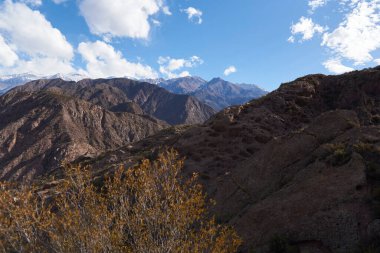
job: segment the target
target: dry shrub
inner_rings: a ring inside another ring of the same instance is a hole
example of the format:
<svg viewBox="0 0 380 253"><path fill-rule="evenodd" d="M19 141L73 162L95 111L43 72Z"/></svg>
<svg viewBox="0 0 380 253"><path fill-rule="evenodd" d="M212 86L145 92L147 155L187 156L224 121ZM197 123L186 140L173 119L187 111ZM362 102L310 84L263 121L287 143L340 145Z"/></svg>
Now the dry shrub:
<svg viewBox="0 0 380 253"><path fill-rule="evenodd" d="M146 252L158 253L177 252L236 252L241 242L235 231L229 227L217 224L207 211L208 203L201 187L197 182L198 176L194 175L186 180L180 176L183 165L183 161L174 150L163 152L155 162L145 160L138 166L127 170L119 168L112 177L107 178L101 189L94 186L90 170L77 167L67 168L64 179L59 181L54 188L46 192L40 192L36 186L19 186L6 183L0 184L0 251L7 252Z"/></svg>

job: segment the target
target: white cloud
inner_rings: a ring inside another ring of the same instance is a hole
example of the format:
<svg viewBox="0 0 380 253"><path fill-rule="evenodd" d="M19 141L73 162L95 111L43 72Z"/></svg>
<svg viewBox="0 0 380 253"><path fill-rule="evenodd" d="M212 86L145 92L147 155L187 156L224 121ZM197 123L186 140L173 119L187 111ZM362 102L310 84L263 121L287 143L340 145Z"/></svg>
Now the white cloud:
<svg viewBox="0 0 380 253"><path fill-rule="evenodd" d="M347 72L353 71L355 69L346 66L341 63L341 60L337 59L329 59L323 63L324 67L330 71L331 72L337 74L341 74Z"/></svg>
<svg viewBox="0 0 380 253"><path fill-rule="evenodd" d="M4 40L4 39L0 34L0 65L7 67L13 66L16 62L18 60L18 56L17 55L10 46L8 46Z"/></svg>
<svg viewBox="0 0 380 253"><path fill-rule="evenodd" d="M294 43L295 41L295 37L294 36L290 36L287 41L290 43Z"/></svg>
<svg viewBox="0 0 380 253"><path fill-rule="evenodd" d="M322 33L326 31L327 29L318 24L315 24L311 18L301 17L299 21L295 24L294 24L290 27L292 36L287 40L290 42L294 42L296 34L297 35L298 34L302 35L302 38L300 39L301 43L302 41L306 41L312 39L315 33Z"/></svg>
<svg viewBox="0 0 380 253"><path fill-rule="evenodd" d="M19 0L19 2L27 4L31 6L36 7L40 6L44 3L43 2L42 0ZM56 4L60 4L67 1L68 0L53 0L51 1L55 3Z"/></svg>
<svg viewBox="0 0 380 253"><path fill-rule="evenodd" d="M327 0L309 0L308 5L310 7L310 11L313 12L318 8L319 8L327 4Z"/></svg>
<svg viewBox="0 0 380 253"><path fill-rule="evenodd" d="M15 3L10 0L6 0L0 6L0 36L6 39L2 39L2 54L12 55L5 68L1 68L0 72L9 74L13 73L28 72L32 72L36 74L54 74L58 72L72 71L71 61L74 55L73 48L59 30L53 27L39 11L33 10L23 3Z"/></svg>
<svg viewBox="0 0 380 253"><path fill-rule="evenodd" d="M287 41L294 42L296 33L302 35L301 41L311 39L315 33L322 33L322 39L321 46L327 48L330 55L328 60L322 64L329 70L334 73L340 73L352 70L354 69L344 65L340 62L343 60L353 67L372 63L380 64L380 59L374 59L373 54L380 49L380 0L337 0L339 7L337 10L332 9L334 15L338 12L343 14L343 17L339 24L328 32L327 29L315 24L310 18L301 17L300 22L291 26L291 35ZM333 1L325 0L309 0L308 3L312 11Z"/></svg>
<svg viewBox="0 0 380 253"><path fill-rule="evenodd" d="M31 56L46 56L55 57L63 59L71 59L73 56L73 48L67 41L60 31L52 26L39 11L33 10L24 4L20 3L12 3L12 1L5 1L0 8L1 15L0 16L0 32L6 35L3 37L9 37L11 42L16 45L18 51L25 53Z"/></svg>
<svg viewBox="0 0 380 253"><path fill-rule="evenodd" d="M86 71L88 76L95 78L115 76L116 77L123 77L125 76L133 78L156 78L157 74L152 68L146 65L139 63L133 63L126 60L123 56L121 52L115 50L112 46L101 41L97 41L95 42L83 42L79 44L78 51L86 63Z"/></svg>
<svg viewBox="0 0 380 253"><path fill-rule="evenodd" d="M159 11L162 6L162 0L84 0L80 0L79 5L80 11L87 23L92 33L99 36L118 37L127 37L141 39L147 39L149 35L150 29L149 17Z"/></svg>
<svg viewBox="0 0 380 253"><path fill-rule="evenodd" d="M354 7L335 30L330 33L325 33L323 37L322 45L327 47L332 50L332 52L340 57L354 61L354 65L359 65L367 63L373 60L371 53L380 47L380 1L378 0L367 1L363 0L352 0L350 4Z"/></svg>
<svg viewBox="0 0 380 253"><path fill-rule="evenodd" d="M181 71L181 69L186 68L192 68L197 66L201 64L203 64L203 60L199 57L197 56L193 56L188 59L176 59L169 57L159 57L158 62L160 66L160 73L164 75L168 78L174 78L179 77L190 76L190 73L187 71Z"/></svg>
<svg viewBox="0 0 380 253"><path fill-rule="evenodd" d="M75 70L70 62L62 60L58 58L50 57L37 57L27 60L19 60L15 66L7 71L8 72L2 71L8 73L12 73L16 74L21 73L31 73L39 75L53 75L59 73L66 74L70 73L75 72Z"/></svg>
<svg viewBox="0 0 380 253"><path fill-rule="evenodd" d="M193 7L189 7L186 9L181 10L186 13L188 15L188 19L198 24L202 24L203 20L202 19L202 15L203 15L202 11Z"/></svg>
<svg viewBox="0 0 380 253"><path fill-rule="evenodd" d="M227 76L228 76L233 73L237 72L237 70L235 66L230 66L224 70L224 75Z"/></svg>
<svg viewBox="0 0 380 253"><path fill-rule="evenodd" d="M160 26L161 24L161 22L155 19L152 19L152 23L157 26Z"/></svg>
<svg viewBox="0 0 380 253"><path fill-rule="evenodd" d="M162 9L163 13L166 15L171 16L172 14L168 6L164 6Z"/></svg>

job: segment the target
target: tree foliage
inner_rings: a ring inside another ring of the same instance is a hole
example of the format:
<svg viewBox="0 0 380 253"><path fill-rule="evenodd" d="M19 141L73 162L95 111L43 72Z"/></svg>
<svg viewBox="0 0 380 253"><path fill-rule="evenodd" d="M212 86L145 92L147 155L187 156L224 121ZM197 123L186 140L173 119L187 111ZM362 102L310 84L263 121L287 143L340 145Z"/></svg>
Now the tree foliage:
<svg viewBox="0 0 380 253"><path fill-rule="evenodd" d="M216 223L207 210L209 205L195 174L189 180L181 177L183 161L174 150L162 153L154 163L146 159L137 167L128 169L120 168L113 175L106 179L102 187L95 187L90 170L78 167L66 167L64 178L56 182L54 187L44 191L38 186L20 186L7 183L0 183L0 251L7 252L136 252L140 253L197 252L236 252L241 242L235 231L231 228Z"/></svg>

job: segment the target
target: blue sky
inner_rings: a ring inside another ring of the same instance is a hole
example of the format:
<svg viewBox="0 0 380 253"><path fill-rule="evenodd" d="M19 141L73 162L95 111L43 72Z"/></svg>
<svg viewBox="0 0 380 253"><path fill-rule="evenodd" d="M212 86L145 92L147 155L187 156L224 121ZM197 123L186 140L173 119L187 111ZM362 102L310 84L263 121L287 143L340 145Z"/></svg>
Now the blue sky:
<svg viewBox="0 0 380 253"><path fill-rule="evenodd" d="M380 0L268 0L264 1L246 0L180 0L49 0L2 0L0 7L0 75L29 72L44 75L59 73L78 73L91 77L126 76L137 78L174 77L190 75L200 76L207 80L219 76L227 80L242 83L255 83L267 90L273 90L283 82L289 81L306 74L315 73L336 74L380 64Z"/></svg>

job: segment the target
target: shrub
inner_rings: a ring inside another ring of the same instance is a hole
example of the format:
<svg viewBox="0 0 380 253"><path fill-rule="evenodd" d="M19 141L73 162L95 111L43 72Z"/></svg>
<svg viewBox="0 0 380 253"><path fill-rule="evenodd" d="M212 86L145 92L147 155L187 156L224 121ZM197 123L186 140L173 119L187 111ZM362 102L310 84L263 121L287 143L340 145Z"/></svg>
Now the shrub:
<svg viewBox="0 0 380 253"><path fill-rule="evenodd" d="M327 144L326 147L331 153L330 158L329 156L328 162L333 166L340 166L345 164L351 160L352 151L349 147L344 144L340 143L335 143L333 144Z"/></svg>
<svg viewBox="0 0 380 253"><path fill-rule="evenodd" d="M0 186L0 252L145 252L236 252L241 242L235 231L229 227L217 224L207 211L208 203L201 187L197 182L197 174L186 180L180 176L184 161L178 158L176 151L169 151L160 155L155 162L144 160L139 166L126 170L122 168L118 169L113 176L106 179L101 187L95 186L89 169L74 167L66 168L64 178L56 183L55 187L47 192L40 192L38 186L19 186L3 182Z"/></svg>

